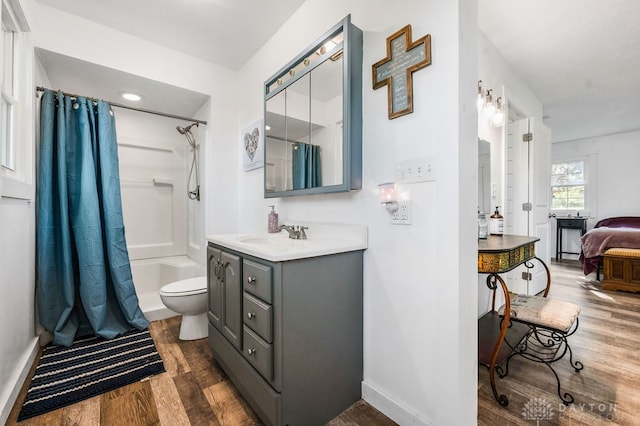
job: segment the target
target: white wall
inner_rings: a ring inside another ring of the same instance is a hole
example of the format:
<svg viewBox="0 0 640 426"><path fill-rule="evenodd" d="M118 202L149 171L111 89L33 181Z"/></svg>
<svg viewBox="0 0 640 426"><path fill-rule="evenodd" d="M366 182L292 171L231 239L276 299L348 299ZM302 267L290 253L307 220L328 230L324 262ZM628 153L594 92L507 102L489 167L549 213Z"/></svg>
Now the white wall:
<svg viewBox="0 0 640 426"><path fill-rule="evenodd" d="M542 120L542 105L521 77L514 72L498 50L493 45L484 34L478 31L478 49L479 53L478 62L478 79L483 81L483 88L493 88L494 100L500 95L507 100L507 106L513 105L526 116ZM492 208L489 214L493 212L493 206L506 206L506 143L508 124L500 128L491 127L479 113L478 120L478 136L491 143L491 179L496 188L496 197L491 199ZM478 277L478 318L490 310L491 302L491 293L485 282L486 276L482 275ZM497 305L501 304L503 299L498 291Z"/></svg>
<svg viewBox="0 0 640 426"><path fill-rule="evenodd" d="M588 194L592 199L588 201L589 218L587 224L589 229L593 227L598 220L610 217L621 216L640 216L640 192L636 186L640 179L640 169L636 163L640 155L640 131L635 131L556 143L552 144L552 162L576 159L586 159ZM568 251L579 251L579 236L574 234L566 234L564 248ZM555 241L555 223L552 224L552 241ZM570 255L563 255L563 258L577 257Z"/></svg>
<svg viewBox="0 0 640 426"><path fill-rule="evenodd" d="M346 15L351 12L352 20L364 32L363 89L363 189L352 193L263 200L263 168L239 175L239 230L245 232L266 232L268 205L276 203L282 223L291 220L358 223L368 225L369 244L364 263L364 398L401 424L473 424L476 420L476 239L477 137L474 91L476 75L475 10L462 11L466 23L462 24L457 2L407 0L396 2L353 0L308 0L240 71L239 122L251 122L262 115L264 81ZM410 23L415 38L432 33L432 65L413 74L414 113L388 121L386 89L372 91L371 65L386 55L386 37ZM428 155L437 156L437 182L403 185L402 191L413 200L413 225L404 227L389 225L389 213L378 203L377 184L393 180L396 161ZM240 167L239 146L236 163Z"/></svg>
<svg viewBox="0 0 640 426"><path fill-rule="evenodd" d="M0 311L3 319L0 323L0 392L0 423L4 423L25 377L31 365L37 346L34 329L35 267L35 203L19 200L0 198L0 233L1 237L0 252Z"/></svg>
<svg viewBox="0 0 640 426"><path fill-rule="evenodd" d="M0 197L0 311L2 315L0 326L0 424L4 424L36 354L39 342L35 336L35 313L34 309L35 291L35 201ZM46 81L46 76L42 74L38 64L32 64L36 83L41 84ZM20 143L33 144L33 139L29 138L21 139ZM30 9L24 9L27 20L31 21ZM29 174L33 174L34 164L29 164L28 168ZM27 51L32 47L28 35L26 44ZM27 55L26 59L30 64L33 60L33 55ZM28 176L28 182L34 182L35 176ZM34 75L29 74L25 76L30 82Z"/></svg>

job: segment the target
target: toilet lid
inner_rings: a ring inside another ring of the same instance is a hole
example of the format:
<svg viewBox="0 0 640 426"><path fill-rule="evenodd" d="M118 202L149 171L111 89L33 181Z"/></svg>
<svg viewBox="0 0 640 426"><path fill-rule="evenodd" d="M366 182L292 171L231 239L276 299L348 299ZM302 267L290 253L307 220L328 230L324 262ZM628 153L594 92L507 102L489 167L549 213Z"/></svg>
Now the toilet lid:
<svg viewBox="0 0 640 426"><path fill-rule="evenodd" d="M206 276L200 276L202 277L197 277L178 281L170 283L162 287L159 294L170 295L181 295L196 294L205 293L207 290L207 285Z"/></svg>

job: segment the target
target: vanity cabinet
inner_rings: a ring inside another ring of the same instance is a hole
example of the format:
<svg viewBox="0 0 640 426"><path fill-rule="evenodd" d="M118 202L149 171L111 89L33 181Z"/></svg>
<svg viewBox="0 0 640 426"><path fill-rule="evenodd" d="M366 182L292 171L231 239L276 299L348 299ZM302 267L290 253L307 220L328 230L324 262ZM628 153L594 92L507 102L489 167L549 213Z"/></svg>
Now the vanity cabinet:
<svg viewBox="0 0 640 426"><path fill-rule="evenodd" d="M240 257L231 253L209 246L207 250L208 314L209 322L221 333L225 336L234 347L241 349L242 323L242 290Z"/></svg>
<svg viewBox="0 0 640 426"><path fill-rule="evenodd" d="M361 398L362 364L362 250L276 262L269 261L220 245L209 243L208 277L210 293L209 302L209 342L215 358L266 425L321 425L328 422ZM228 297L224 291L233 293L233 297ZM236 312L241 312L239 321Z"/></svg>

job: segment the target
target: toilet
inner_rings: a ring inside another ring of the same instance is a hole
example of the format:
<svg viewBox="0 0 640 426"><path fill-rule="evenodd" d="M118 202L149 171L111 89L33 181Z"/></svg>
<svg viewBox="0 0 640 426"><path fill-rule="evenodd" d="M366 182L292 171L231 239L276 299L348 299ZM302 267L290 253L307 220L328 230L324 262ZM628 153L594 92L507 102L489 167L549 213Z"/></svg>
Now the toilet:
<svg viewBox="0 0 640 426"><path fill-rule="evenodd" d="M169 309L182 315L182 321L179 335L179 339L184 340L193 340L208 337L207 305L207 280L206 276L201 276L173 282L165 285L160 290L159 294L164 305Z"/></svg>

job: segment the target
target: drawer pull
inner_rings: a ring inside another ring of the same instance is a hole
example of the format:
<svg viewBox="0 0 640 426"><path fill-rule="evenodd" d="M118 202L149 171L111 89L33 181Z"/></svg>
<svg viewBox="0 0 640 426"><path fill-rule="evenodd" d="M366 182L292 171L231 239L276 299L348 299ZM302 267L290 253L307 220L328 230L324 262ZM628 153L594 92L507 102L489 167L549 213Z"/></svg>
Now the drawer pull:
<svg viewBox="0 0 640 426"><path fill-rule="evenodd" d="M248 318L251 319L255 318L256 316L257 315L253 312L248 312L247 315Z"/></svg>
<svg viewBox="0 0 640 426"><path fill-rule="evenodd" d="M247 350L248 354L248 355L252 356L256 353L256 349L251 348Z"/></svg>
<svg viewBox="0 0 640 426"><path fill-rule="evenodd" d="M247 282L250 284L254 283L256 282L256 278L251 276L248 276L247 278Z"/></svg>

